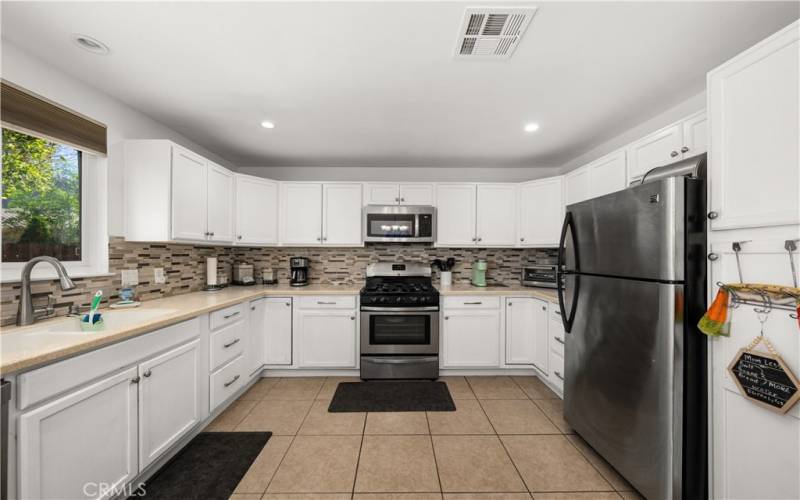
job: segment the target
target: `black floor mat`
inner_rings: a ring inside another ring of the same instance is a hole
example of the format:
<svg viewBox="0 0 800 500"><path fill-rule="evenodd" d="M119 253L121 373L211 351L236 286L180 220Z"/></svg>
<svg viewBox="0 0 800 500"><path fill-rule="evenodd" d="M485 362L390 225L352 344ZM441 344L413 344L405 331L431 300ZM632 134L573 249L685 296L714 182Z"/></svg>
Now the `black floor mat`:
<svg viewBox="0 0 800 500"><path fill-rule="evenodd" d="M143 487L145 495L135 493L130 499L135 499L184 500L197 499L210 500L214 499L227 500L271 436L272 432L204 432L199 434L180 452L149 479Z"/></svg>
<svg viewBox="0 0 800 500"><path fill-rule="evenodd" d="M330 412L392 412L415 411L455 411L456 408L446 384L442 382L418 381L371 381L367 382L349 382L339 383L328 410Z"/></svg>

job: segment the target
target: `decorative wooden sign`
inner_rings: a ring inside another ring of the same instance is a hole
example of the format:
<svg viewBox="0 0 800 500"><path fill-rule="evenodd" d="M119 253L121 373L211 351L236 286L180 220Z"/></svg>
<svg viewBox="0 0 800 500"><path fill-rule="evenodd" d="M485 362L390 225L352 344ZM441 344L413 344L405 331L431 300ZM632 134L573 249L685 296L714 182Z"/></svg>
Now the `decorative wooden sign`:
<svg viewBox="0 0 800 500"><path fill-rule="evenodd" d="M760 337L744 349L740 349L728 369L742 394L753 402L777 413L784 414L800 399L800 383L789 368L766 340ZM768 347L770 352L757 351L753 349L761 341Z"/></svg>

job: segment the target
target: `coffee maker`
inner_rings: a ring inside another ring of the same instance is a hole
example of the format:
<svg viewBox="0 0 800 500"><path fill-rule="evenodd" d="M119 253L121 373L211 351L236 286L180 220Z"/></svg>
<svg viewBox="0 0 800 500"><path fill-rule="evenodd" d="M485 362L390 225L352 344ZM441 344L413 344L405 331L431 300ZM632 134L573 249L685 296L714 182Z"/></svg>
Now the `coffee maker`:
<svg viewBox="0 0 800 500"><path fill-rule="evenodd" d="M308 271L309 262L307 258L301 257L292 257L290 260L290 286L304 286L308 285L308 280L309 276Z"/></svg>

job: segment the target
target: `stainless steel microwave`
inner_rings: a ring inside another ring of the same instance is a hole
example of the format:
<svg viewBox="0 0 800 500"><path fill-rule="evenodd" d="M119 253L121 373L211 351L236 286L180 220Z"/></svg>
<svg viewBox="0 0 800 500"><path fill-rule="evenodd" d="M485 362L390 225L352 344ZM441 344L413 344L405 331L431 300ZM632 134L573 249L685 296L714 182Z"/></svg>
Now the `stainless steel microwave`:
<svg viewBox="0 0 800 500"><path fill-rule="evenodd" d="M430 243L434 242L436 233L436 210L434 206L388 205L366 205L363 210L363 241L368 242L417 242Z"/></svg>

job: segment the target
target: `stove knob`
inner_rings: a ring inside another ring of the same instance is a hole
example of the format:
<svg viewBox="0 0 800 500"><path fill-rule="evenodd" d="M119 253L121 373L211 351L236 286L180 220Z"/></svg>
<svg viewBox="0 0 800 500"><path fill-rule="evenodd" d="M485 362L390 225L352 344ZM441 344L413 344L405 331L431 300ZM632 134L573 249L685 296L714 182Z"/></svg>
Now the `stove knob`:
<svg viewBox="0 0 800 500"><path fill-rule="evenodd" d="M403 299L404 298L399 296L395 298L395 302L398 303L402 303Z"/></svg>
<svg viewBox="0 0 800 500"><path fill-rule="evenodd" d="M415 303L418 302L419 298L420 297L415 296L411 296L409 299L409 300L411 303Z"/></svg>
<svg viewBox="0 0 800 500"><path fill-rule="evenodd" d="M379 299L380 303L385 303L387 299L386 297L380 297Z"/></svg>

